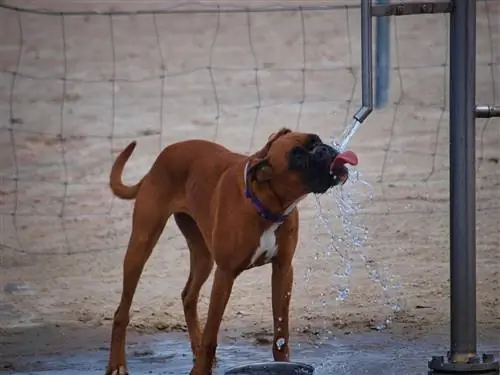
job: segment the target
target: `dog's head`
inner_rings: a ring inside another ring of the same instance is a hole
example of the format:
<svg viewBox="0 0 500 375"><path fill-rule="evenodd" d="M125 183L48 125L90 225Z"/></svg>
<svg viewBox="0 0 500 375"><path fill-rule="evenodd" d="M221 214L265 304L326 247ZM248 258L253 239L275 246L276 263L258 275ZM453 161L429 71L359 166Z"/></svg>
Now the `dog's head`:
<svg viewBox="0 0 500 375"><path fill-rule="evenodd" d="M250 173L255 180L261 182L267 181L271 182L275 181L285 190L297 196L313 193L322 194L330 188L346 182L349 176L346 164L356 165L358 161L357 157L352 151L348 151L340 153L332 147L324 143L318 135L309 133L293 132L289 129L284 128L271 135L263 148L251 156Z"/></svg>

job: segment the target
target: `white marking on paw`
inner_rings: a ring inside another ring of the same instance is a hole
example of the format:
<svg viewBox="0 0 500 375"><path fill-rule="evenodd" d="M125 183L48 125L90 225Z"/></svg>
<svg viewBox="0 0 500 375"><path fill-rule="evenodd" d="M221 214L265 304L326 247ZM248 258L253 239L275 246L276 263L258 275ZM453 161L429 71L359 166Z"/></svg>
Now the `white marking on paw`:
<svg viewBox="0 0 500 375"><path fill-rule="evenodd" d="M279 350L283 350L282 349L286 342L284 338L283 339L282 337L277 339L275 344L277 349Z"/></svg>
<svg viewBox="0 0 500 375"><path fill-rule="evenodd" d="M113 370L114 371L110 374L113 375L128 375L128 373L125 367L126 366L121 366L117 369Z"/></svg>

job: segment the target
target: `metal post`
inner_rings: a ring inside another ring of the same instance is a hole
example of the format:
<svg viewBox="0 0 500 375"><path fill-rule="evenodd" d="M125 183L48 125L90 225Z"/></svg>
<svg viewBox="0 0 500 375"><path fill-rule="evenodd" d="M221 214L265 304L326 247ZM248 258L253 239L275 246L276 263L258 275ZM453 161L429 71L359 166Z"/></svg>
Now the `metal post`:
<svg viewBox="0 0 500 375"><path fill-rule="evenodd" d="M343 150L360 125L366 120L373 110L373 56L372 7L371 0L361 0L361 57L362 105L354 114L351 121L344 130L340 138L342 142L334 144L339 150Z"/></svg>
<svg viewBox="0 0 500 375"><path fill-rule="evenodd" d="M361 0L361 39L362 45L361 49L362 69L362 106L353 116L355 120L361 123L370 115L373 110L373 53L372 46L373 42L372 37L372 29L371 0Z"/></svg>
<svg viewBox="0 0 500 375"><path fill-rule="evenodd" d="M454 8L451 13L450 24L450 119L450 238L451 330L451 361L456 362L464 362L476 355L476 223L475 200L475 79L476 53L476 0L460 0L454 1Z"/></svg>
<svg viewBox="0 0 500 375"><path fill-rule="evenodd" d="M481 359L477 356L476 333L476 218L475 195L475 118L476 111L475 100L476 36L476 0L452 0L452 8L450 16L450 147L450 277L451 297L451 349L446 363L442 357L434 357L428 367L436 372L472 373L498 369L498 363L494 364L491 357Z"/></svg>
<svg viewBox="0 0 500 375"><path fill-rule="evenodd" d="M375 80L375 108L379 109L383 107L387 104L389 93L390 71L390 16L376 17L376 44L375 73L376 71ZM389 0L376 0L376 5L389 5Z"/></svg>

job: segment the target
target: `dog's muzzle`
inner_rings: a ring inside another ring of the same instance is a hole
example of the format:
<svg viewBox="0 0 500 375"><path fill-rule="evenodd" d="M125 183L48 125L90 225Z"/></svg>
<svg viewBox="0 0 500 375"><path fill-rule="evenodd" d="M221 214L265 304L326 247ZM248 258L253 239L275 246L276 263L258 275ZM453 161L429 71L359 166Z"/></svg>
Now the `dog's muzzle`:
<svg viewBox="0 0 500 375"><path fill-rule="evenodd" d="M290 165L291 169L302 171L303 181L309 191L313 193L320 194L324 193L330 188L346 182L348 178L349 174L346 164L357 165L358 161L356 154L351 151L339 152L332 147L323 143L315 145L309 152L303 148L294 149L290 155Z"/></svg>

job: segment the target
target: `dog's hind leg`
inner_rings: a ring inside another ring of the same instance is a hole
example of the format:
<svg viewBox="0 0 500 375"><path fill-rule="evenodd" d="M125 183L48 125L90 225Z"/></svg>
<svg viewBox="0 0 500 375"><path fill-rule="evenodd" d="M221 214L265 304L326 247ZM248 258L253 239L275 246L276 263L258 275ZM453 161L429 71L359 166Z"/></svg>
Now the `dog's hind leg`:
<svg viewBox="0 0 500 375"><path fill-rule="evenodd" d="M201 234L195 221L189 216L185 214L175 214L174 217L178 226L185 238L190 252L190 271L188 279L182 293L182 297L183 307L194 359L201 343L201 336L200 325L198 315L198 304L200 289L208 278L212 270L214 261L210 252Z"/></svg>
<svg viewBox="0 0 500 375"><path fill-rule="evenodd" d="M168 216L158 208L161 207L156 200L151 199L150 192L141 191L137 199L134 210L132 228L128 246L123 265L123 286L120 303L115 313L112 328L109 360L105 375L118 375L127 374L126 356L125 352L126 336L126 331L129 321L129 314L135 291L144 267L165 226Z"/></svg>

